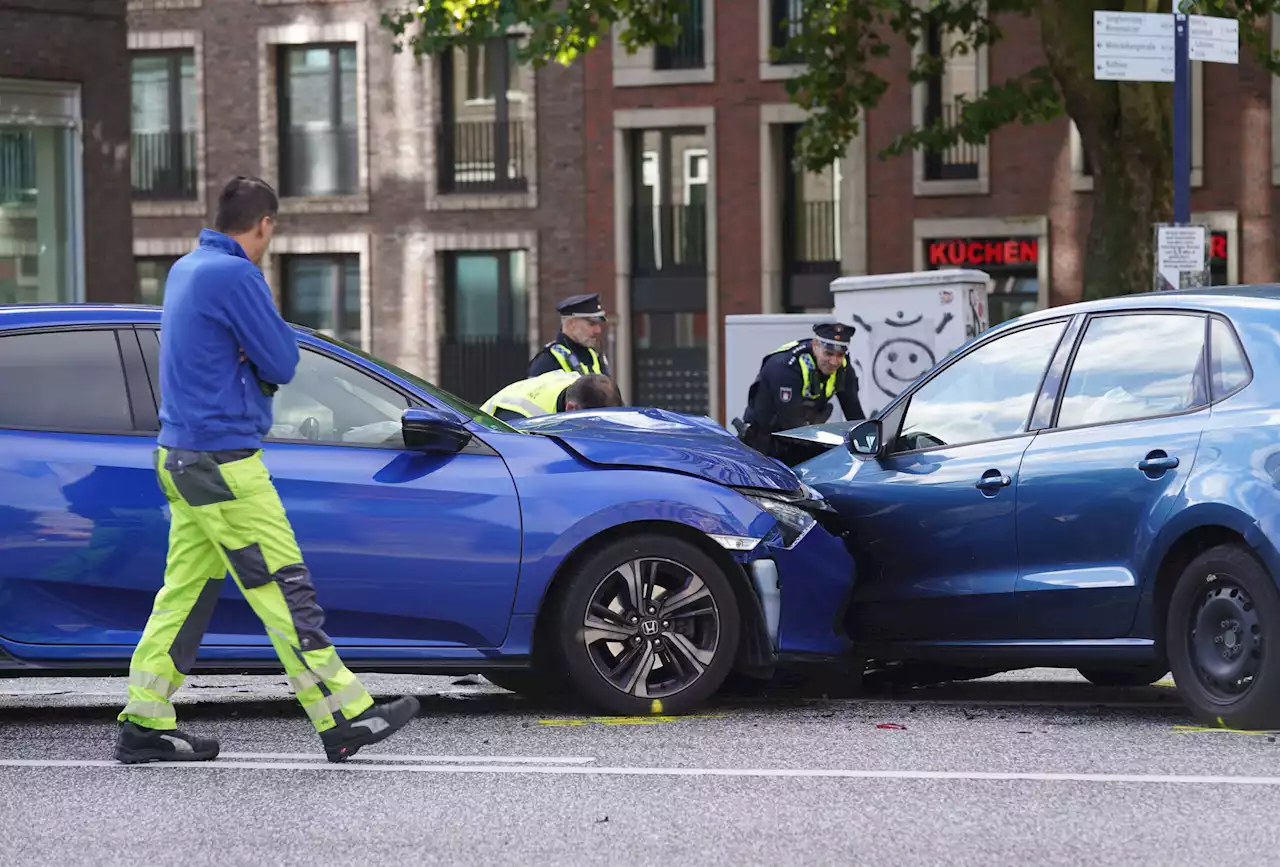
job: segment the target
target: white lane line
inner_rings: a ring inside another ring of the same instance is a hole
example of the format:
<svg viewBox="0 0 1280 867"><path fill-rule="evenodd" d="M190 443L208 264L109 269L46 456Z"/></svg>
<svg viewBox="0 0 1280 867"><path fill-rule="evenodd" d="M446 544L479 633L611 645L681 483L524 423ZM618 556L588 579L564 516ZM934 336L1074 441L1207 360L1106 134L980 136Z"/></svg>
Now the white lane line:
<svg viewBox="0 0 1280 867"><path fill-rule="evenodd" d="M588 764L597 760L593 757L499 756L473 755L469 756L371 754L353 756L347 761L364 763L375 762L469 763L576 765ZM221 752L218 759L288 761L328 761L322 753L301 753L289 754Z"/></svg>
<svg viewBox="0 0 1280 867"><path fill-rule="evenodd" d="M166 762L127 766L108 760L28 760L0 760L0 767L93 767L228 770L291 770L449 774L466 774L623 776L798 778L1034 782L1124 783L1139 784L1280 787L1280 777L1259 777L1212 775L1187 775L899 770L708 768L660 767L612 767L512 765L428 765L394 764L236 761L188 762Z"/></svg>

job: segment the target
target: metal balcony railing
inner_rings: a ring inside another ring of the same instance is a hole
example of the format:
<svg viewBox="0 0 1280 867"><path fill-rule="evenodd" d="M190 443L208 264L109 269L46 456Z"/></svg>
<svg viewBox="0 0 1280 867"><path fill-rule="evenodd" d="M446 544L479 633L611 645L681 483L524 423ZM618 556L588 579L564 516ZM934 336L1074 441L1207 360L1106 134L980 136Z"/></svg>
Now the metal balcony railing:
<svg viewBox="0 0 1280 867"><path fill-rule="evenodd" d="M520 337L500 337L496 336L472 337L445 336L440 343L440 387L478 406L506 385L524 378L531 355L527 339Z"/></svg>
<svg viewBox="0 0 1280 867"><path fill-rule="evenodd" d="M788 44L792 38L800 34L803 20L803 7L805 0L771 0L770 13L770 45L777 53L774 63L782 64L795 63L800 60L799 52L788 48Z"/></svg>
<svg viewBox="0 0 1280 867"><path fill-rule="evenodd" d="M796 264L838 262L840 258L838 243L838 224L837 203L833 201L812 201L802 203L798 210L794 239L793 257Z"/></svg>
<svg viewBox="0 0 1280 867"><path fill-rule="evenodd" d="M439 180L441 192L519 192L527 189L528 183L525 161L526 122L521 120L507 122L465 120L439 126L438 133L440 161Z"/></svg>
<svg viewBox="0 0 1280 867"><path fill-rule="evenodd" d="M331 196L356 194L358 187L358 132L353 126L323 129L289 129L284 136L282 160L283 194L290 196Z"/></svg>
<svg viewBox="0 0 1280 867"><path fill-rule="evenodd" d="M0 206L30 204L34 202L37 194L35 145L33 135L27 131L14 132L0 132Z"/></svg>
<svg viewBox="0 0 1280 867"><path fill-rule="evenodd" d="M983 145L960 141L943 151L926 151L924 155L925 161L925 175L927 180L971 180L979 178L979 160ZM948 128L959 118L960 110L953 104L942 104L926 114L926 124L930 124L940 116Z"/></svg>
<svg viewBox="0 0 1280 867"><path fill-rule="evenodd" d="M680 33L674 45L657 45L654 49L654 68L660 70L697 69L705 67L705 37L703 7L704 0L690 0L685 10L679 17Z"/></svg>
<svg viewBox="0 0 1280 867"><path fill-rule="evenodd" d="M131 138L131 175L133 196L138 199L183 200L197 198L196 136L194 132L157 132L153 133L132 133Z"/></svg>

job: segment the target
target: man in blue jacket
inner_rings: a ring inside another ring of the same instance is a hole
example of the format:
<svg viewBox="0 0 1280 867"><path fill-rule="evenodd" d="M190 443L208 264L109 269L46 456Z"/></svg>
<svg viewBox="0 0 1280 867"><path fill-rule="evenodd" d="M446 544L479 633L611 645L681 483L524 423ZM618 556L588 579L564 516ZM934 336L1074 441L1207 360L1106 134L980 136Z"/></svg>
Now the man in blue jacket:
<svg viewBox="0 0 1280 867"><path fill-rule="evenodd" d="M366 745L385 739L417 715L419 704L411 695L377 707L360 681L345 667L323 629L324 614L286 514L262 458L261 444L272 424L272 395L293 378L300 355L295 333L282 319L258 264L269 245L278 212L278 198L265 181L240 176L229 181L219 200L214 229L201 231L198 248L175 262L167 278L161 331L160 378L162 401L155 470L172 512L165 579L131 662L128 702L121 713L116 758L123 763L209 760L218 756L218 742L177 731L172 697L190 671L228 571L263 624L299 700L321 737L329 761L340 763Z"/></svg>

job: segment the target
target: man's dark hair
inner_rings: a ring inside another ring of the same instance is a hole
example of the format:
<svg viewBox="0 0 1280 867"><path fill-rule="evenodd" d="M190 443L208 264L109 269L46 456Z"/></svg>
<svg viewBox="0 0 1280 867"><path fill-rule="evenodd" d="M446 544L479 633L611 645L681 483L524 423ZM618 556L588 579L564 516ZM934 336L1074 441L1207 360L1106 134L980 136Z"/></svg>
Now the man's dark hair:
<svg viewBox="0 0 1280 867"><path fill-rule="evenodd" d="M227 182L219 198L214 227L216 231L233 234L246 232L254 228L263 217L276 217L279 207L278 197L271 186L259 178L246 176L237 176Z"/></svg>
<svg viewBox="0 0 1280 867"><path fill-rule="evenodd" d="M579 377L564 391L565 404L571 401L584 409L622 406L622 399L618 387L609 376L600 374L592 374Z"/></svg>

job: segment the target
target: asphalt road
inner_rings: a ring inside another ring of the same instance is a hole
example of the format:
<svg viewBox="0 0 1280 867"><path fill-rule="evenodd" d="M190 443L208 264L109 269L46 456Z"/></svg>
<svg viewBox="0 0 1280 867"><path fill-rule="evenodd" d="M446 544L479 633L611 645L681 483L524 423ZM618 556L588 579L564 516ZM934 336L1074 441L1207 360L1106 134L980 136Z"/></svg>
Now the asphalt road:
<svg viewBox="0 0 1280 867"><path fill-rule="evenodd" d="M452 678L365 676L376 697L411 692L423 698L423 714L394 739L366 749L345 766L330 766L282 678L193 677L177 698L183 727L221 739L223 755L213 764L122 767L110 760L123 684L117 679L0 680L0 865L277 864L587 865L752 864L1143 865L1276 863L1280 806L1280 745L1275 734L1204 730L1192 723L1171 688L1101 689L1063 671L1034 671L874 700L836 700L793 694L721 701L700 714L679 718L592 718L531 702L486 684L456 686Z"/></svg>

